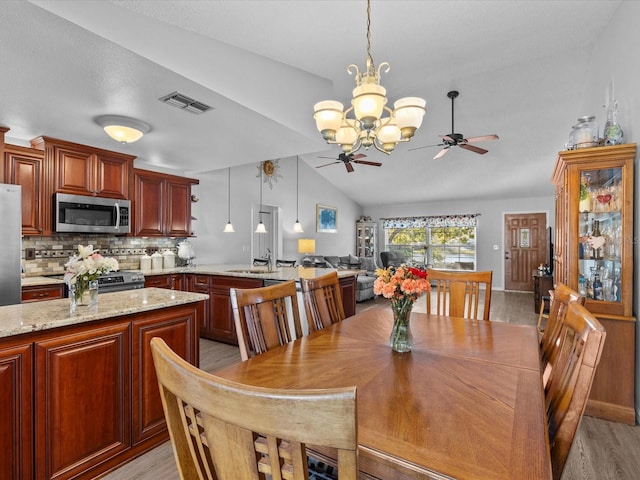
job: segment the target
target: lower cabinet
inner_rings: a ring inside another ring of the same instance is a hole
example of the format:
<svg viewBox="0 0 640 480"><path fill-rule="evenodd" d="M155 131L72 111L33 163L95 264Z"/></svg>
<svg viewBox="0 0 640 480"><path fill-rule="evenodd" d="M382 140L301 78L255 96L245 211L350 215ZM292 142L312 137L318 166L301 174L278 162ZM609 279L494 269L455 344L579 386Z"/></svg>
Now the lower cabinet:
<svg viewBox="0 0 640 480"><path fill-rule="evenodd" d="M25 334L18 339L10 337L0 339L0 404L4 408L0 420L0 478L13 480L44 479L67 480L86 480L95 478L168 439L149 342L154 337L161 337L180 355L195 366L199 364L198 322L204 311L205 302L201 301L131 315Z"/></svg>
<svg viewBox="0 0 640 480"><path fill-rule="evenodd" d="M1 478L8 480L20 480L33 478L34 453L33 444L33 429L34 425L33 408L33 348L32 343L25 344L7 345L0 348L0 403L2 407L2 415L0 415L0 454Z"/></svg>
<svg viewBox="0 0 640 480"><path fill-rule="evenodd" d="M145 287L150 287L163 288L183 291L187 291L186 284L185 275L177 273L178 274L171 274L149 275L145 277Z"/></svg>
<svg viewBox="0 0 640 480"><path fill-rule="evenodd" d="M30 286L22 287L21 299L22 303L56 299L63 298L64 292L64 285L60 284L60 285Z"/></svg>
<svg viewBox="0 0 640 480"><path fill-rule="evenodd" d="M357 290L356 281L357 276L349 276L347 277L339 277L339 283L341 288L341 292L343 301L343 305L345 316L349 317L356 314L356 288Z"/></svg>

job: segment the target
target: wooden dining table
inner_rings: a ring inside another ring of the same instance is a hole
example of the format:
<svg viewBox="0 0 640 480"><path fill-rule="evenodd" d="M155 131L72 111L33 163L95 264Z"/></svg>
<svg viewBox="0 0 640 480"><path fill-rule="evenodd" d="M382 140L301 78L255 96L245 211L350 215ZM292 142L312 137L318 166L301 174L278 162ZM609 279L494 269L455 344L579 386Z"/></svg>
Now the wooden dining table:
<svg viewBox="0 0 640 480"><path fill-rule="evenodd" d="M394 353L388 345L394 317L389 307L382 306L363 311L341 322L250 359L215 372L218 376L242 383L273 388L329 388L355 385L357 389L357 417L360 478L399 479L548 479L552 478L536 328L531 326L413 313L410 324L413 335L413 350L408 353ZM319 450L330 462L333 452Z"/></svg>

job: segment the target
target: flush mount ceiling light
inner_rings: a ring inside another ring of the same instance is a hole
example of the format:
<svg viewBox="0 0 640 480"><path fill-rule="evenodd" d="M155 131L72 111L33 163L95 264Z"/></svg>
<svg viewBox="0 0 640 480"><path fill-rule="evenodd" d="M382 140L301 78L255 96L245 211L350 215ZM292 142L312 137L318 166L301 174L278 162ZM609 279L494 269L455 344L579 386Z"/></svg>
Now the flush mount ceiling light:
<svg viewBox="0 0 640 480"><path fill-rule="evenodd" d="M370 53L370 0L367 0L367 45L366 68L362 73L354 63L347 67L348 74L355 74L356 87L353 91L352 106L345 110L341 102L330 100L318 102L314 106L314 116L317 128L322 134L327 143L339 145L345 153L352 153L363 147L367 149L372 146L386 154L390 154L399 142L408 142L420 126L425 113L426 100L416 97L407 97L397 100L394 104L394 111L387 107L386 89L380 85L380 74L382 70L386 73L390 70L390 65L385 61L376 69ZM389 115L383 118L384 113Z"/></svg>
<svg viewBox="0 0 640 480"><path fill-rule="evenodd" d="M125 144L134 142L138 140L145 134L149 132L152 128L147 123L128 117L117 115L103 115L95 118L96 123L100 125L110 137L117 141Z"/></svg>

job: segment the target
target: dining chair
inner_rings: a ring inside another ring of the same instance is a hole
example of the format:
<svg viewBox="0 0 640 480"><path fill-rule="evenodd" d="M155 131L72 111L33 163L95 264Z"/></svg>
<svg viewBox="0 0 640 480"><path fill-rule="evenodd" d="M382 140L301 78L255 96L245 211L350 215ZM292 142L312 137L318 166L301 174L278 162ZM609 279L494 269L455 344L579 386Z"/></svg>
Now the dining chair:
<svg viewBox="0 0 640 480"><path fill-rule="evenodd" d="M307 320L310 332L321 330L335 323L341 322L345 317L343 302L338 276L336 270L325 275L311 279L305 278L300 278L301 287Z"/></svg>
<svg viewBox="0 0 640 480"><path fill-rule="evenodd" d="M253 262L253 266L267 266L268 264L268 260L263 258L254 258L252 264Z"/></svg>
<svg viewBox="0 0 640 480"><path fill-rule="evenodd" d="M600 360L606 336L604 328L594 316L582 305L577 302L570 302L562 324L559 340L560 350L557 363L545 397L546 402L548 429L553 475L554 480L559 480L561 476L578 427L586 406L595 373Z"/></svg>
<svg viewBox="0 0 640 480"><path fill-rule="evenodd" d="M295 267L296 265L296 260L289 260L277 259L276 262L276 266L279 267Z"/></svg>
<svg viewBox="0 0 640 480"><path fill-rule="evenodd" d="M540 350L541 370L543 377L543 383L546 387L554 365L557 359L559 349L558 340L569 303L573 301L584 305L585 301L585 297L559 281L553 291L547 322L540 341Z"/></svg>
<svg viewBox="0 0 640 480"><path fill-rule="evenodd" d="M295 281L291 280L264 287L248 289L230 288L230 294L241 357L243 361L277 346L282 345L302 336L301 324L299 314Z"/></svg>
<svg viewBox="0 0 640 480"><path fill-rule="evenodd" d="M338 474L341 480L356 480L358 466L357 449L356 387L309 390L271 389L236 383L205 372L187 362L169 348L161 338L155 337L150 342L163 407L180 479L253 480L267 475L274 479L304 480L308 478L306 444L337 449Z"/></svg>
<svg viewBox="0 0 640 480"><path fill-rule="evenodd" d="M492 282L492 271L470 272L457 272L427 269L427 280L432 284L432 291L426 294L427 313L434 313L440 315L446 315L471 319L489 320ZM435 313L432 309L433 294L435 298Z"/></svg>

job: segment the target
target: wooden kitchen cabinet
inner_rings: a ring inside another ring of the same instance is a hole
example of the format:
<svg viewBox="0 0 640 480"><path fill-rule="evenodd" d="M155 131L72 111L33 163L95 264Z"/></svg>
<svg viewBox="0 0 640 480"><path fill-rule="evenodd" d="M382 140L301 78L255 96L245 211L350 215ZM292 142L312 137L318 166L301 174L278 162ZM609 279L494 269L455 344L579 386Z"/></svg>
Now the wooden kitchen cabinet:
<svg viewBox="0 0 640 480"><path fill-rule="evenodd" d="M22 286L22 303L63 298L64 294L64 285L60 284L55 285L35 286Z"/></svg>
<svg viewBox="0 0 640 480"><path fill-rule="evenodd" d="M2 469L2 478L8 480L20 480L33 478L33 429L34 425L33 412L33 387L32 344L19 344L7 345L0 348L0 393L2 400L2 415L0 415L0 465Z"/></svg>
<svg viewBox="0 0 640 480"><path fill-rule="evenodd" d="M553 275L543 275L537 270L532 272L533 284L534 301L533 305L535 313L539 313L541 304L542 297L545 296L549 297L549 291L554 289ZM549 307L548 302L546 302L546 306Z"/></svg>
<svg viewBox="0 0 640 480"><path fill-rule="evenodd" d="M200 182L196 179L176 176L138 169L134 169L134 226L133 235L138 236L154 236L187 237L192 235L191 228L191 186Z"/></svg>
<svg viewBox="0 0 640 480"><path fill-rule="evenodd" d="M45 157L51 166L53 185L53 193L61 193L122 199L130 199L130 188L132 180L134 156L73 143L48 137L39 137L31 141L32 147L45 151Z"/></svg>
<svg viewBox="0 0 640 480"><path fill-rule="evenodd" d="M46 208L50 203L46 194L44 175L44 155L42 151L31 148L7 144L5 148L4 159L5 183L21 185L22 213L22 235L45 235L47 220L45 213L51 210Z"/></svg>
<svg viewBox="0 0 640 480"><path fill-rule="evenodd" d="M552 180L556 187L556 229L554 261L555 282L561 282L586 296L586 308L596 316L605 328L607 336L585 414L635 425L634 399L635 379L635 342L636 320L633 316L633 252L634 244L633 221L633 174L636 144L579 149L559 152Z"/></svg>
<svg viewBox="0 0 640 480"><path fill-rule="evenodd" d="M204 319L200 326L200 336L205 338L230 344L238 345L232 308L230 298L230 288L255 288L263 286L263 281L259 279L227 276L194 274L191 286L192 292L209 294L209 298Z"/></svg>
<svg viewBox="0 0 640 480"><path fill-rule="evenodd" d="M145 276L145 287L151 287L171 289L174 290L187 291L186 284L186 280L184 274L161 274L159 275L149 275Z"/></svg>
<svg viewBox="0 0 640 480"><path fill-rule="evenodd" d="M35 431L36 478L49 479L68 479L90 470L94 466L113 458L131 447L131 415L130 390L131 379L130 322L122 321L105 325L75 329L63 335L35 342L35 369L38 373L35 388L35 410L36 414Z"/></svg>
<svg viewBox="0 0 640 480"><path fill-rule="evenodd" d="M199 359L199 348L197 330L191 327L197 322L197 315L201 316L193 305L188 305L173 309L168 313L157 312L151 319L142 319L132 322L132 329L134 349L132 379L133 383L136 387L132 394L132 406L133 444L136 445L154 436L166 437L166 423L158 387L158 383L150 347L150 340L154 337L162 338L172 350L192 364L198 365Z"/></svg>
<svg viewBox="0 0 640 480"><path fill-rule="evenodd" d="M356 311L356 284L357 280L356 276L348 276L339 278L339 283L341 290L344 311L346 318L355 315Z"/></svg>

